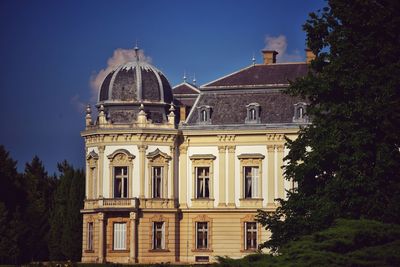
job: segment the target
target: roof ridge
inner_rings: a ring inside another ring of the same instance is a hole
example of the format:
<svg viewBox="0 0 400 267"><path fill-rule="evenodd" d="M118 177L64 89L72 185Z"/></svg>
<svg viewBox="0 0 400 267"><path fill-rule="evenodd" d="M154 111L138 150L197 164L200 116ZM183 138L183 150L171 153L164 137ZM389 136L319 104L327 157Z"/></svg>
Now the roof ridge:
<svg viewBox="0 0 400 267"><path fill-rule="evenodd" d="M254 64L248 66L231 73L224 76L216 79L205 84L200 86L200 88L209 86L211 84L218 81L226 78L233 75L250 68L255 66L257 66L256 65L252 65Z"/></svg>

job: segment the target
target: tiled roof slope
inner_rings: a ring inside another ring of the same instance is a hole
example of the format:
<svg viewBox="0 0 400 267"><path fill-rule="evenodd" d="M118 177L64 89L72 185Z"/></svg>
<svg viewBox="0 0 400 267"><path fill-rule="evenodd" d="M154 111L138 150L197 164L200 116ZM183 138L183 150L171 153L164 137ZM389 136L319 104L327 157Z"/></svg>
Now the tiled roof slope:
<svg viewBox="0 0 400 267"><path fill-rule="evenodd" d="M251 66L226 76L211 82L201 87L205 89L215 87L249 86L257 86L279 84L289 84L288 81L292 81L299 77L307 75L308 67L306 63L281 63L279 64L262 64Z"/></svg>
<svg viewBox="0 0 400 267"><path fill-rule="evenodd" d="M193 85L185 82L178 85L173 88L173 93L174 95L179 94L199 94L199 91L196 86Z"/></svg>
<svg viewBox="0 0 400 267"><path fill-rule="evenodd" d="M198 114L196 107L207 105L212 107L211 117L212 125L220 125L245 124L246 112L247 112L246 105L253 103L260 103L260 124L285 123L291 123L294 115L294 103L303 102L300 98L291 97L283 92L276 90L259 90L251 92L243 92L205 93L201 95L199 100L191 115L187 120L188 125L196 125L198 120Z"/></svg>

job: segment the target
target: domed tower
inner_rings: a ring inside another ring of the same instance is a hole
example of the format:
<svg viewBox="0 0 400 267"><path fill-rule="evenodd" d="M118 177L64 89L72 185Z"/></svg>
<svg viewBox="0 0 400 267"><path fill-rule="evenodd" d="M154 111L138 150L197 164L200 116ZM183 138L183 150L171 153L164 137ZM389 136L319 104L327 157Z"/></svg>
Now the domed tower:
<svg viewBox="0 0 400 267"><path fill-rule="evenodd" d="M136 60L123 64L111 71L105 78L100 88L99 96L98 100L97 107L103 106L107 121L113 124L124 124L136 122L142 105L147 116L147 120L153 123L164 123L168 121L167 115L171 103L173 99L171 87L166 77L162 72L152 65L141 60L138 54L139 49L135 46Z"/></svg>

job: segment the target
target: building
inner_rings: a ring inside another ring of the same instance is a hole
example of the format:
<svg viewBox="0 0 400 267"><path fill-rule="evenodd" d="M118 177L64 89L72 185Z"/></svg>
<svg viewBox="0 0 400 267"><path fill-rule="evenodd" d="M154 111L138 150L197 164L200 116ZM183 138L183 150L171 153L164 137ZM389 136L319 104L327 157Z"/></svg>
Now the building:
<svg viewBox="0 0 400 267"><path fill-rule="evenodd" d="M305 101L282 93L288 86L288 81L307 74L307 63L276 63L276 51L263 51L264 63L252 65L199 87L185 81L172 89L162 72L137 57L135 61L124 64L108 74L101 87L97 107L99 112L96 120L92 120L91 110L88 106L86 117L86 129L82 132L86 150L86 197L83 210L83 241L82 262L158 263L165 262L176 263L213 262L217 256L241 257L256 251L258 244L268 239L268 233L254 221L258 208L273 212L276 207L275 198L285 198L285 190L292 187L291 183L283 179L282 169L283 159L287 152L284 136L295 139L300 126L308 123ZM307 62L313 55L307 54Z"/></svg>

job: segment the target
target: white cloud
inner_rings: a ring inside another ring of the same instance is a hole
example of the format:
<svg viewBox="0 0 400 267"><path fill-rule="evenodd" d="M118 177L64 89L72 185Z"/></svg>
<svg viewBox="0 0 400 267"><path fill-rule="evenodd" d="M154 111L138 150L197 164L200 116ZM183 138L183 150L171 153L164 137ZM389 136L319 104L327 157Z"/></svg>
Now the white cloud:
<svg viewBox="0 0 400 267"><path fill-rule="evenodd" d="M71 96L70 102L71 104L75 109L78 113L82 113L84 112L86 108L86 104L85 103L81 101L79 94L77 94L72 97Z"/></svg>
<svg viewBox="0 0 400 267"><path fill-rule="evenodd" d="M298 50L295 50L290 53L287 52L287 39L285 35L274 36L270 36L268 34L265 38L265 48L263 49L270 50L274 50L278 52L277 59L278 62L288 62L299 61L303 60L303 58Z"/></svg>
<svg viewBox="0 0 400 267"><path fill-rule="evenodd" d="M96 102L97 100L100 87L104 79L107 75L110 72L119 65L135 60L136 57L134 49L127 49L117 48L113 53L113 54L107 61L107 67L93 74L90 79L90 84L92 95L91 102ZM143 50L139 50L139 58L143 61L150 63L151 62L151 58L145 55Z"/></svg>

